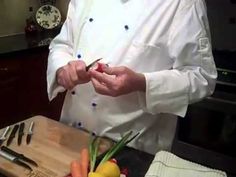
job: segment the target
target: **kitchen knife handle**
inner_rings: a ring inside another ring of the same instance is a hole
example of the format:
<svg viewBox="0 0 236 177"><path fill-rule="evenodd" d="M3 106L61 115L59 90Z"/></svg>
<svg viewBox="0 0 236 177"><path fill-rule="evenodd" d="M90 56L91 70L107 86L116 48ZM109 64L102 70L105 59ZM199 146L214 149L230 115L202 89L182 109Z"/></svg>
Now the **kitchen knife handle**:
<svg viewBox="0 0 236 177"><path fill-rule="evenodd" d="M2 146L1 149L2 151L7 153L11 155L16 157L17 158L25 161L30 163L35 166L38 167L38 164L34 161L32 159L28 159L30 158L24 156L24 154L21 154L14 151L5 146Z"/></svg>
<svg viewBox="0 0 236 177"><path fill-rule="evenodd" d="M10 135L10 137L15 137L15 135L19 127L19 126L20 125L16 124L13 129Z"/></svg>
<svg viewBox="0 0 236 177"><path fill-rule="evenodd" d="M3 146L2 145L1 150L10 154L14 156L19 158L24 156L22 155L24 154L20 154L12 150L5 146Z"/></svg>
<svg viewBox="0 0 236 177"><path fill-rule="evenodd" d="M25 163L21 161L16 157L11 154L8 153L4 151L0 150L0 156L1 156L10 161L19 165L32 171L32 168L28 165Z"/></svg>
<svg viewBox="0 0 236 177"><path fill-rule="evenodd" d="M32 121L29 128L28 134L33 134L33 132L34 122Z"/></svg>
<svg viewBox="0 0 236 177"><path fill-rule="evenodd" d="M24 134L24 130L25 124L26 123L22 122L19 127L19 134Z"/></svg>
<svg viewBox="0 0 236 177"><path fill-rule="evenodd" d="M20 125L16 124L10 134L7 141L7 146L9 146L16 135L17 129L18 131L19 126Z"/></svg>
<svg viewBox="0 0 236 177"><path fill-rule="evenodd" d="M10 130L10 126L7 126L3 133L1 137L1 139L5 139L6 137L6 136Z"/></svg>

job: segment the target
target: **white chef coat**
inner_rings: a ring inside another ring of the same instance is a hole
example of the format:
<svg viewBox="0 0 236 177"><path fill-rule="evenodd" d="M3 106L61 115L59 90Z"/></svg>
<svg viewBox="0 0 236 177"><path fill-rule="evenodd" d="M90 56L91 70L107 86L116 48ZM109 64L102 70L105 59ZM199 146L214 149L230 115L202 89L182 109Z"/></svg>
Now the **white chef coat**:
<svg viewBox="0 0 236 177"><path fill-rule="evenodd" d="M133 70L144 74L146 81L146 93L136 92L121 96L112 97L96 94L91 82L81 85L74 87L75 95L68 91L66 95L62 111L61 120L64 123L81 127L102 136L106 136L117 140L125 132L132 130L141 134L129 145L136 148L153 154L161 149L169 149L174 136L177 116L184 116L187 110L188 104L198 101L213 92L217 75L209 41L209 28L204 0L81 0L70 0L67 18L59 35L51 42L47 73L49 98L53 99L63 88L57 85L55 78L56 70L73 60L83 60L87 65L97 58L103 58L102 62L107 63L111 66L126 66Z"/></svg>

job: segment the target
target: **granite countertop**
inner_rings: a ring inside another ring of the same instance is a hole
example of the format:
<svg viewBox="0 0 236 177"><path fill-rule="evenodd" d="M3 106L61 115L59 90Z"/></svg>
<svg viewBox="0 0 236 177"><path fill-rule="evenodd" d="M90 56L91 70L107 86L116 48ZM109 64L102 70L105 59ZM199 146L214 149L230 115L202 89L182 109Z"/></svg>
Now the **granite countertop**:
<svg viewBox="0 0 236 177"><path fill-rule="evenodd" d="M42 47L46 47L47 48L51 41L60 31L60 29L58 29L54 30L42 31L35 34L29 35L23 34L25 33L19 34L6 36L0 37L0 56L12 54L17 52L28 51L26 50L37 49Z"/></svg>

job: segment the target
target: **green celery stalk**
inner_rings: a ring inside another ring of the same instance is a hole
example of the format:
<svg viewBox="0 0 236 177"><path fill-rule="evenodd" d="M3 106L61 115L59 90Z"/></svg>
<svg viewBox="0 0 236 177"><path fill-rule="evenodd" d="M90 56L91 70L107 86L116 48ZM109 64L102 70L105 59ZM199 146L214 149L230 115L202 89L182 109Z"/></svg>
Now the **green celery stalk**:
<svg viewBox="0 0 236 177"><path fill-rule="evenodd" d="M109 160L110 159L122 149L126 145L136 137L140 134L138 133L129 139L130 135L131 137L132 131L131 131L129 132L123 136L121 140L119 140L116 144L111 147L109 151L108 151L100 162L99 165Z"/></svg>
<svg viewBox="0 0 236 177"><path fill-rule="evenodd" d="M130 138L131 134L132 136L132 131L131 131L127 133L117 142L109 149L100 162L99 165L109 160L130 142L140 134L138 133L136 134ZM93 172L96 164L96 160L98 153L99 141L98 137L93 138L92 134L91 137L89 145L90 163L90 172Z"/></svg>
<svg viewBox="0 0 236 177"><path fill-rule="evenodd" d="M98 153L98 149L99 139L97 137L93 138L92 139L92 135L90 141L89 146L89 150L90 166L90 172L93 172L95 167L97 155Z"/></svg>

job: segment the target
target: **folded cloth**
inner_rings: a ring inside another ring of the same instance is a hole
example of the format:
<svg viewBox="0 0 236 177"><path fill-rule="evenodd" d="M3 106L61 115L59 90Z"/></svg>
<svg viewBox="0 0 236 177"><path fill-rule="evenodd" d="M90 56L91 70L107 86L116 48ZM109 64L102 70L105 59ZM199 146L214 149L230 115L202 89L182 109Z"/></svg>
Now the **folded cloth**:
<svg viewBox="0 0 236 177"><path fill-rule="evenodd" d="M157 153L156 154L153 161L150 166L145 176L146 177L227 177L226 173L222 171L209 168L189 161L181 158L169 152L163 151L161 151Z"/></svg>

